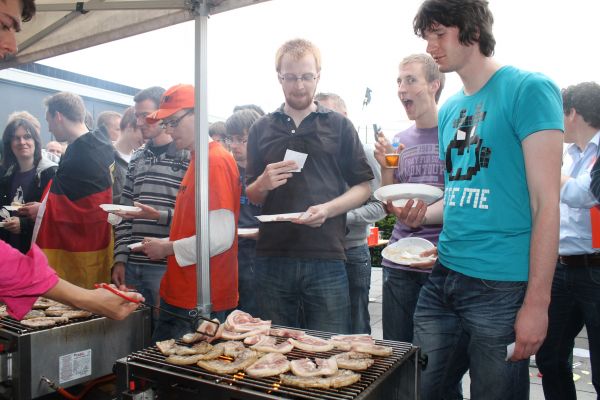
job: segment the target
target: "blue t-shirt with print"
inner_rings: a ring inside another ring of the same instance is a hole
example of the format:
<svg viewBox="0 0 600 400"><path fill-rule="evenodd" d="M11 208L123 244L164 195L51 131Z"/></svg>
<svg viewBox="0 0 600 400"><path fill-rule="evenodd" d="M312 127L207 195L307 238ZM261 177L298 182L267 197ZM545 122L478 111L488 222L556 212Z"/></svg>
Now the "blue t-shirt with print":
<svg viewBox="0 0 600 400"><path fill-rule="evenodd" d="M506 65L498 70L478 93L467 96L461 91L449 99L439 111L440 158L445 162L444 226L438 242L439 261L445 266L465 275L483 279L506 281L527 281L529 268L529 251L532 223L529 196L522 145L522 141L531 134L543 130L563 130L563 112L560 92L553 82L543 75L524 71Z"/></svg>

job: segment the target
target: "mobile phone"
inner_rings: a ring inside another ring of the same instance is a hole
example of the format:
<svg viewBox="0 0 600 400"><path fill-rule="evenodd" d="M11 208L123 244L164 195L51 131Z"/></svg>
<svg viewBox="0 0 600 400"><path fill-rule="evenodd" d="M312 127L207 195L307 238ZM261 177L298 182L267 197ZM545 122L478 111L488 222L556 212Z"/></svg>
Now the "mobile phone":
<svg viewBox="0 0 600 400"><path fill-rule="evenodd" d="M371 126L373 126L374 136L375 142L378 142L380 127L375 123Z"/></svg>

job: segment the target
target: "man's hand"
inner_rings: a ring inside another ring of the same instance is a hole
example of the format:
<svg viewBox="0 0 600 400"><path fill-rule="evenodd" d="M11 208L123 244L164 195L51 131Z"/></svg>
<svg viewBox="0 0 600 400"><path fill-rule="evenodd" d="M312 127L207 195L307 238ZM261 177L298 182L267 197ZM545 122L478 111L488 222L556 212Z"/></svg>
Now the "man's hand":
<svg viewBox="0 0 600 400"><path fill-rule="evenodd" d="M113 283L121 290L127 290L125 279L125 264L122 262L115 262L112 268L112 274L111 278Z"/></svg>
<svg viewBox="0 0 600 400"><path fill-rule="evenodd" d="M139 211L128 211L130 212L122 211L113 211L113 213L125 219L144 219L156 221L158 220L160 216L159 211L152 207L138 202L134 202L133 205L142 209Z"/></svg>
<svg viewBox="0 0 600 400"><path fill-rule="evenodd" d="M420 257L424 257L435 256L435 258L431 260L427 261L411 263L409 267L419 269L426 270L431 269L435 264L437 260L437 247L425 251L420 254Z"/></svg>
<svg viewBox="0 0 600 400"><path fill-rule="evenodd" d="M4 228L13 234L17 235L21 233L21 229L20 220L18 217L10 217L4 221Z"/></svg>
<svg viewBox="0 0 600 400"><path fill-rule="evenodd" d="M405 225L412 228L417 228L424 224L427 210L427 205L422 200L418 200L413 208L415 201L411 198L405 205L404 207L397 207L393 206L392 201L388 201L386 205L387 211L395 215L398 221L402 222Z"/></svg>
<svg viewBox="0 0 600 400"><path fill-rule="evenodd" d="M260 187L261 191L269 191L285 184L293 175L290 171L297 169L298 167L297 163L291 159L287 161L284 161L268 164L263 172L257 180Z"/></svg>
<svg viewBox="0 0 600 400"><path fill-rule="evenodd" d="M21 216L27 217L33 220L35 220L37 216L39 208L41 204L42 203L36 202L30 202L25 204L17 210L18 215Z"/></svg>
<svg viewBox="0 0 600 400"><path fill-rule="evenodd" d="M514 327L516 336L514 352L511 361L517 361L527 359L532 355L536 354L543 342L547 333L548 321L548 311L547 307L541 306L528 305L524 303L518 311Z"/></svg>
<svg viewBox="0 0 600 400"><path fill-rule="evenodd" d="M381 167L386 168L385 154L395 153L395 151L392 145L382 133L378 133L378 139L375 143L375 147L374 154L376 160L377 160Z"/></svg>
<svg viewBox="0 0 600 400"><path fill-rule="evenodd" d="M152 260L158 260L163 259L170 255L174 255L173 246L173 242L166 240L155 238L147 238L149 237L143 239L142 246L131 250L134 252L143 252Z"/></svg>
<svg viewBox="0 0 600 400"><path fill-rule="evenodd" d="M329 209L323 204L312 206L305 211L299 218L292 221L290 221L297 224L306 225L315 228L319 227L326 221L329 216Z"/></svg>

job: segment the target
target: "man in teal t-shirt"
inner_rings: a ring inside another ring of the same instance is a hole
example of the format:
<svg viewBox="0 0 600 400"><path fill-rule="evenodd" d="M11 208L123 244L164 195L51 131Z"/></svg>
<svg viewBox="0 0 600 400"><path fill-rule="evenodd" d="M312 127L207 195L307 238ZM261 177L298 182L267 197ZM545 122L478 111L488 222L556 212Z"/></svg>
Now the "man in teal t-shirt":
<svg viewBox="0 0 600 400"><path fill-rule="evenodd" d="M548 321L547 315L551 285L557 254L559 215L558 210L563 121L561 96L557 87L545 76L498 64L492 57L495 43L492 31L493 18L486 0L425 0L414 19L414 32L427 41L427 52L436 60L441 72L457 72L465 87L444 104L439 113L439 140L440 156L446 166L443 226L438 245L438 261L421 291L414 317L414 341L428 357L429 363L422 375L421 394L423 400L448 398L449 388L456 384L466 370L470 369L472 399L527 399L529 391L528 358L537 352L545 337ZM434 205L427 211L426 220L431 222L443 207Z"/></svg>

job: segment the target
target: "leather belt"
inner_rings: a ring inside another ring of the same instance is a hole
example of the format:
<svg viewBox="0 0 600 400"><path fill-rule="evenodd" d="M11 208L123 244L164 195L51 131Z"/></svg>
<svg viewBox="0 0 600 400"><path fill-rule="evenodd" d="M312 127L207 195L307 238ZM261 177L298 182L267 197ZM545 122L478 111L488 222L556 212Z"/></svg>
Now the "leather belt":
<svg viewBox="0 0 600 400"><path fill-rule="evenodd" d="M585 267L600 267L600 253L593 253L591 254L574 255L566 256L559 256L559 262L564 265L572 267L580 266Z"/></svg>

